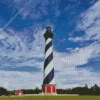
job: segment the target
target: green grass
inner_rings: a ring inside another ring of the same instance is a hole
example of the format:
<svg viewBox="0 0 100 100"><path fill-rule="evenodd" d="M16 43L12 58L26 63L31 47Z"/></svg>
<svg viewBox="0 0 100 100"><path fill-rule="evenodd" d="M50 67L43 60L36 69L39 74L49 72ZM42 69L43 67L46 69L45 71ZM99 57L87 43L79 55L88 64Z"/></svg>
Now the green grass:
<svg viewBox="0 0 100 100"><path fill-rule="evenodd" d="M22 96L20 97L0 97L0 100L100 100L100 96L24 96L26 97Z"/></svg>

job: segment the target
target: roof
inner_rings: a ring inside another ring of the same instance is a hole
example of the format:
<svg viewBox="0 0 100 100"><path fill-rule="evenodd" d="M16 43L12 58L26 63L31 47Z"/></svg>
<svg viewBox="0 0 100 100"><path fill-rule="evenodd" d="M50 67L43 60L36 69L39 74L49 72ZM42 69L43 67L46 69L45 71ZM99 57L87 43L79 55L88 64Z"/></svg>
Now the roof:
<svg viewBox="0 0 100 100"><path fill-rule="evenodd" d="M24 91L20 90L15 90L16 93L22 93Z"/></svg>

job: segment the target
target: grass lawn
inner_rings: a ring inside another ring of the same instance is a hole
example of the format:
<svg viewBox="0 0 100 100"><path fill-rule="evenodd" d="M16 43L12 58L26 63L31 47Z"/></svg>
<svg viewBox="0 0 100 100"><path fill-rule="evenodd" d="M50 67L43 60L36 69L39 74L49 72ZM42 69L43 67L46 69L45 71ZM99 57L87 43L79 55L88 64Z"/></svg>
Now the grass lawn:
<svg viewBox="0 0 100 100"><path fill-rule="evenodd" d="M0 100L100 100L100 96L22 96L20 97L0 97Z"/></svg>

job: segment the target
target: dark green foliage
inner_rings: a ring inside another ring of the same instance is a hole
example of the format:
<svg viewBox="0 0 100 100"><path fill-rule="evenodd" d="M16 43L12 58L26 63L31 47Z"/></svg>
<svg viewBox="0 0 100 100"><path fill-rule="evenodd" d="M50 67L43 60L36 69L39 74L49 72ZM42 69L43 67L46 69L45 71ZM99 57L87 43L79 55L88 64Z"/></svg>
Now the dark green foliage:
<svg viewBox="0 0 100 100"><path fill-rule="evenodd" d="M37 86L36 89L32 90L34 89L24 89L22 90L24 94L39 94L41 91Z"/></svg>
<svg viewBox="0 0 100 100"><path fill-rule="evenodd" d="M99 86L95 84L93 87L89 88L88 87L86 84L84 87L77 87L70 89L62 90L64 89L57 89L57 93L60 94L73 94L86 95L100 95L100 87L97 87Z"/></svg>
<svg viewBox="0 0 100 100"><path fill-rule="evenodd" d="M5 95L9 95L10 94L9 91L2 87L0 87L0 96Z"/></svg>
<svg viewBox="0 0 100 100"><path fill-rule="evenodd" d="M90 88L91 94L94 95L100 95L100 87L97 87L99 86L95 84L94 86Z"/></svg>
<svg viewBox="0 0 100 100"><path fill-rule="evenodd" d="M86 84L84 87L77 87L70 89L57 89L57 93L60 94L73 94L86 95L100 95L100 87L99 86L95 84L93 87L89 88L88 87ZM40 94L38 93L42 92L42 90L40 90L37 86L36 89L22 89L23 93L26 94ZM3 95L14 95L14 91L9 91L2 87L0 87L0 96Z"/></svg>

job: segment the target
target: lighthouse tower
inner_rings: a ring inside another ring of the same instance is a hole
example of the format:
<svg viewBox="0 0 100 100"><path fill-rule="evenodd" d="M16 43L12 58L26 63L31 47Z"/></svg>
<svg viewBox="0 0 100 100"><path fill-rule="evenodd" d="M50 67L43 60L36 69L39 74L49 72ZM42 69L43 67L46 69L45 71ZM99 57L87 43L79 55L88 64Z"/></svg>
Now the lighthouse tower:
<svg viewBox="0 0 100 100"><path fill-rule="evenodd" d="M53 51L52 40L54 35L53 34L51 31L51 27L48 26L46 29L46 31L44 35L45 41L45 46L46 44L45 49L45 54L44 69L44 78L42 88L42 92L45 94L56 94L56 87L54 74L54 70L53 55Z"/></svg>

